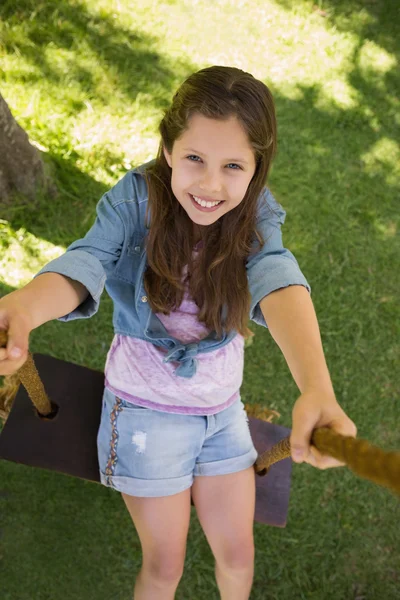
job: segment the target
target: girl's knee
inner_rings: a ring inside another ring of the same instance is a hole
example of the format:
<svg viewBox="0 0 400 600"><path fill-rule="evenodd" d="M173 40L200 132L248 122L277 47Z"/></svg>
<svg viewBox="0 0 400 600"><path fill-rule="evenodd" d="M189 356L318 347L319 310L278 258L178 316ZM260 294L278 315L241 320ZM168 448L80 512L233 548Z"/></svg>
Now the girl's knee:
<svg viewBox="0 0 400 600"><path fill-rule="evenodd" d="M229 546L226 546L222 554L217 561L220 568L224 571L236 572L251 571L254 565L254 557L255 553L254 548L254 543L252 542L237 543L237 542Z"/></svg>
<svg viewBox="0 0 400 600"><path fill-rule="evenodd" d="M146 573L153 581L157 581L164 584L171 584L179 582L182 576L184 567L184 555L178 554L164 553L166 554L160 554L143 561L143 569Z"/></svg>

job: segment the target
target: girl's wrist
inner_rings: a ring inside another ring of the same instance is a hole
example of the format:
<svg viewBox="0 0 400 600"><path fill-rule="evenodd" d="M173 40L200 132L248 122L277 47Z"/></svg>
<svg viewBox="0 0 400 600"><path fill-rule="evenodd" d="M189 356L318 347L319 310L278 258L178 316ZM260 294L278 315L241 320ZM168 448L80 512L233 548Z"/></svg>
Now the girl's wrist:
<svg viewBox="0 0 400 600"><path fill-rule="evenodd" d="M331 400L337 402L335 393L331 385L327 385L316 384L305 387L307 388L302 391L302 394L311 394L318 395L327 400L327 401Z"/></svg>
<svg viewBox="0 0 400 600"><path fill-rule="evenodd" d="M26 288L22 288L12 292L8 295L10 298L9 309L11 314L17 315L19 320L22 321L26 331L29 333L35 328L34 323L34 319L32 311L32 307L30 306L29 299L26 294L23 293Z"/></svg>

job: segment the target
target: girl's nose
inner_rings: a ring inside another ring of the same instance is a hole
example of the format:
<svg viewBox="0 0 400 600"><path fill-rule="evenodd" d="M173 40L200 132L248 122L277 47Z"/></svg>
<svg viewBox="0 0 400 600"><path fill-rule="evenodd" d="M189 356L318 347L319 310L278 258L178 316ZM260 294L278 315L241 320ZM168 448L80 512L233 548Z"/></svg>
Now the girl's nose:
<svg viewBox="0 0 400 600"><path fill-rule="evenodd" d="M215 172L207 171L204 175L199 185L199 186L203 191L211 194L220 192L222 187L221 181L219 175Z"/></svg>

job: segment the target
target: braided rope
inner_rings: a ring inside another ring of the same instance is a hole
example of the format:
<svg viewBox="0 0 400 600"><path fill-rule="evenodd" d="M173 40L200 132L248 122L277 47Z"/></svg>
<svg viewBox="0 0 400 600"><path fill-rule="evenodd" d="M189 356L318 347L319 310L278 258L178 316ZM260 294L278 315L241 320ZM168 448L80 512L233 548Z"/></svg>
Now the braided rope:
<svg viewBox="0 0 400 600"><path fill-rule="evenodd" d="M13 379L17 375L19 380L24 386L33 404L41 416L48 416L52 411L51 403L46 393L30 352L28 352L28 356L26 361L21 367L15 375L9 376L5 377L5 386L0 391L0 404L4 405L4 412L8 413L11 408L12 402L18 390L14 383L15 395L10 398L10 394L13 386ZM7 343L7 333L4 331L0 331L0 347L6 347Z"/></svg>
<svg viewBox="0 0 400 600"><path fill-rule="evenodd" d="M368 441L342 435L328 428L319 428L314 430L310 442L322 453L330 456L342 462L357 475L383 486L400 496L400 452L388 452L370 444ZM258 475L265 475L274 462L291 457L290 438L287 437L259 456L255 464L255 470Z"/></svg>
<svg viewBox="0 0 400 600"><path fill-rule="evenodd" d="M310 441L322 454L326 454L346 464L355 474L388 488L400 496L400 452L387 452L363 440L341 435L328 428L321 428L314 430ZM45 416L52 412L52 407L34 363L32 356L29 352L27 360L16 374L26 389L33 403L40 415ZM291 456L290 438L287 437L259 456L254 466L256 473L260 475L265 475L273 464ZM0 416L9 412L13 398L17 391L16 375L5 377L5 385L0 391ZM269 422L280 413L258 406L245 405L248 414ZM7 333L0 330L0 347L6 346L7 340Z"/></svg>

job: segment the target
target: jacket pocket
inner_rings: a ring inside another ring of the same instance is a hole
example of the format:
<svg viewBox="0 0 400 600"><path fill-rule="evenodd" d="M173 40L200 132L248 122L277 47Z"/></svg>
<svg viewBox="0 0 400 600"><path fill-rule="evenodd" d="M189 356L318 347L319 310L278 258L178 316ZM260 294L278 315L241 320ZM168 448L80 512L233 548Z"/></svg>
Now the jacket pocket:
<svg viewBox="0 0 400 600"><path fill-rule="evenodd" d="M137 279L138 270L140 265L141 258L144 251L144 240L143 236L139 234L135 234L126 244L123 249L115 270L115 276L131 284L135 284Z"/></svg>

